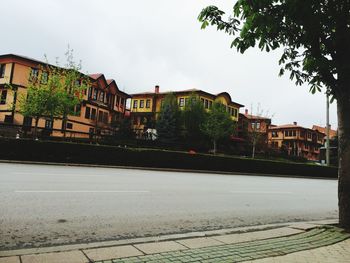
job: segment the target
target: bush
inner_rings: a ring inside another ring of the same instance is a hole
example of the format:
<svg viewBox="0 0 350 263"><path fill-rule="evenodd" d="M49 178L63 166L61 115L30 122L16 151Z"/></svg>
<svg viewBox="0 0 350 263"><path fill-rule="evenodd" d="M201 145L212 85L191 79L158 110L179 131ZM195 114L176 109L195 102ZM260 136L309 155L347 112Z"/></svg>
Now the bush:
<svg viewBox="0 0 350 263"><path fill-rule="evenodd" d="M184 152L168 151L152 149L135 149L120 147L61 142L47 141L36 141L21 139L0 139L0 148L3 149L0 153L0 159L7 160L34 161L66 163L95 164L121 166L146 167L151 168L185 169L204 171L234 172L241 173L275 174L280 175L290 175L314 177L337 178L337 169L333 167L327 167L312 165L261 160L245 158L239 158L207 155L203 154L188 154Z"/></svg>

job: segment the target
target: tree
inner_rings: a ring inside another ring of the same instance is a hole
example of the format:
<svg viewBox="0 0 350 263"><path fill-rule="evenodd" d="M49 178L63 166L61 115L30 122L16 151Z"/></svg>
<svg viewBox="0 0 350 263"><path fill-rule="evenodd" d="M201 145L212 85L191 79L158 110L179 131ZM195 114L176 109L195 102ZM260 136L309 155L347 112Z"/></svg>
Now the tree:
<svg viewBox="0 0 350 263"><path fill-rule="evenodd" d="M199 139L202 135L201 126L204 121L206 117L206 113L203 104L200 100L198 96L197 96L193 94L188 98L188 100L185 105L185 109L184 109L182 118L185 131L185 136L189 138L190 139Z"/></svg>
<svg viewBox="0 0 350 263"><path fill-rule="evenodd" d="M204 122L201 127L202 132L208 136L213 142L213 153L216 154L217 148L217 141L226 137L228 137L233 134L234 130L234 123L230 115L227 111L225 106L222 103L214 102L210 111L207 116L206 120Z"/></svg>
<svg viewBox="0 0 350 263"><path fill-rule="evenodd" d="M62 130L65 138L66 136L66 124L68 119L68 115L73 115L76 113L76 109L77 105L80 109L80 104L83 97L85 91L87 90L91 83L88 77L80 72L82 68L81 61L77 64L74 60L73 55L73 49L68 48L65 54L66 59L66 63L64 68L59 68L57 62L57 67L53 67L55 73L61 80L61 98L60 102L61 106L62 124Z"/></svg>
<svg viewBox="0 0 350 263"><path fill-rule="evenodd" d="M42 82L37 80L32 76L30 79L29 85L27 88L27 96L19 96L19 110L24 117L33 117L35 121L35 126L33 136L37 139L37 131L38 123L40 118L46 116L50 117L51 119L55 116L59 115L61 111L60 100L60 92L58 87L57 78L51 78L47 84L42 84Z"/></svg>
<svg viewBox="0 0 350 263"><path fill-rule="evenodd" d="M350 73L350 2L346 0L310 0L306 1L300 0L238 0L234 5L232 16L226 19L222 18L225 13L214 6L209 6L203 9L198 17L202 24L203 29L210 24L230 35L236 35L230 47L236 47L239 52L243 53L248 49L257 45L262 50L268 51L283 48L283 52L279 62L281 66L280 75L289 70L291 80L295 80L297 86L308 82L312 94L323 89L337 101L339 141L339 182L338 187L339 209L339 222L342 227L350 228Z"/></svg>
<svg viewBox="0 0 350 263"><path fill-rule="evenodd" d="M23 95L19 97L19 111L26 117L34 117L35 123L34 136L37 137L37 130L39 119L43 117L48 117L53 120L55 118L62 117L63 121L62 129L65 137L65 128L68 114L69 115L75 114L76 107L80 106L81 100L84 92L90 84L89 79L78 71L81 69L81 65L77 66L73 60L72 50L68 49L66 53L67 64L65 68L60 68L57 62L55 67L47 62L47 64L39 66L39 71L30 73L26 96Z"/></svg>
<svg viewBox="0 0 350 263"><path fill-rule="evenodd" d="M177 134L179 130L180 122L180 113L175 94L168 94L164 99L159 115L158 119L156 123L157 136L160 141L169 142L173 141L177 138Z"/></svg>

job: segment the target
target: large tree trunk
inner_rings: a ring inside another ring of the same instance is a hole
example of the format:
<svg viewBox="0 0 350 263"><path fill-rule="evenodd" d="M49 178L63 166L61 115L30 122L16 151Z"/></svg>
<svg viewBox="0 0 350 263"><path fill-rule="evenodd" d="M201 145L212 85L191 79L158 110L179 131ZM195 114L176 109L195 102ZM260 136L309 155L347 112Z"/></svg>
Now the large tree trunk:
<svg viewBox="0 0 350 263"><path fill-rule="evenodd" d="M337 100L338 124L338 136L339 140L338 147L339 158L339 162L338 181L339 179L338 188L339 215L339 222L341 227L345 228L350 229L350 92L348 92L347 96L343 96Z"/></svg>
<svg viewBox="0 0 350 263"><path fill-rule="evenodd" d="M215 139L213 141L214 150L213 148L213 154L216 155L217 147L217 143Z"/></svg>

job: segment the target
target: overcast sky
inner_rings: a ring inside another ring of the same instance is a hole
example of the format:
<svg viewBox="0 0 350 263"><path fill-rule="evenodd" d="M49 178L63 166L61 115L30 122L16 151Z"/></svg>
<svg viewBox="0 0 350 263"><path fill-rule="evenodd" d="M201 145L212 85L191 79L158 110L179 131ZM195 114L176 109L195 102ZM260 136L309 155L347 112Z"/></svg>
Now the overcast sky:
<svg viewBox="0 0 350 263"><path fill-rule="evenodd" d="M197 17L203 7L214 4L229 12L235 0L212 1L208 0L94 0L21 0L2 1L0 21L2 26L0 50L0 54L13 53L43 60L45 53L49 58L50 62L54 63L56 57L60 57L63 65L64 53L68 44L73 48L76 61L82 60L83 71L90 73L104 73L106 77L115 79L120 89L128 93L153 91L155 85L160 85L161 91L188 89L192 88L201 89L214 94L224 91L229 92L233 100L244 105L255 114L258 104L266 115L273 116L273 124L286 124L295 121L304 126L310 127L314 124L325 126L326 103L324 94L310 95L307 86L296 86L289 80L288 76L278 77L279 66L277 62L281 51L265 53L257 49L248 51L243 55L230 48L232 38L212 28L201 30ZM331 127L337 127L335 102L331 107Z"/></svg>

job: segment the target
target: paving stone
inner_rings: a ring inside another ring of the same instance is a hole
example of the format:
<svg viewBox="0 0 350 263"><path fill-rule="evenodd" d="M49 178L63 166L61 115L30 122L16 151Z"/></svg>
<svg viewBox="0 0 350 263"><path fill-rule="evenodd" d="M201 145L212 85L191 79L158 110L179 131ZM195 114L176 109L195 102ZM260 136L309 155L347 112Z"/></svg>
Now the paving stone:
<svg viewBox="0 0 350 263"><path fill-rule="evenodd" d="M200 238L194 238L181 240L177 241L179 243L189 248L199 248L212 246L216 246L224 244L224 243L209 237L204 237Z"/></svg>
<svg viewBox="0 0 350 263"><path fill-rule="evenodd" d="M165 241L161 242L157 242L151 243L138 244L134 246L146 254L152 254L166 252L171 251L175 251L187 249L186 247L176 242L172 241Z"/></svg>
<svg viewBox="0 0 350 263"><path fill-rule="evenodd" d="M327 263L350 263L350 239L346 240L333 245L318 248L309 250L301 251L283 256L276 257L272 258L268 258L251 261L248 262L255 263L271 263L269 262L277 263L281 263L290 262L299 263L310 262L314 263L318 262Z"/></svg>
<svg viewBox="0 0 350 263"><path fill-rule="evenodd" d="M131 257L143 255L143 253L134 247L130 245L125 245L127 246L116 246L114 247L100 248L83 250L86 255L92 260L94 261L121 258Z"/></svg>
<svg viewBox="0 0 350 263"><path fill-rule="evenodd" d="M63 252L51 253L28 255L21 256L22 262L23 263L76 263L86 263L89 261L88 260L82 252L77 250L75 251Z"/></svg>
<svg viewBox="0 0 350 263"><path fill-rule="evenodd" d="M11 257L6 257L0 258L0 263L20 263L20 261L19 257L13 256Z"/></svg>
<svg viewBox="0 0 350 263"><path fill-rule="evenodd" d="M218 236L212 237L215 239L219 241L227 244L231 244L245 242L265 239L277 237L286 236L292 235L304 232L303 230L300 230L287 227L283 227L285 228L280 228L268 230L254 232L238 234L232 234L220 236Z"/></svg>

